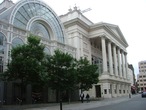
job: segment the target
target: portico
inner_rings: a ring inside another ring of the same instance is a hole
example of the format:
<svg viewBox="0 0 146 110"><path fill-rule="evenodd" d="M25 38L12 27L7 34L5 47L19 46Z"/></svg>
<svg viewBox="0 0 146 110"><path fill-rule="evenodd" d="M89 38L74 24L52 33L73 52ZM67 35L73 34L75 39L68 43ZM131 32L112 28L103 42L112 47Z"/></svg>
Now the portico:
<svg viewBox="0 0 146 110"><path fill-rule="evenodd" d="M102 95L104 98L108 98L120 96L127 95L130 93L129 89L130 87L129 80L127 76L128 76L127 59L127 52L124 46L121 42L118 42L121 40L120 37L113 39L114 37L110 35L110 33L105 30L103 32L108 34L104 34L95 36L95 33L93 38L93 36L90 37L92 37L90 40L93 45L91 45L91 47L97 45L96 47L97 51L100 51L101 53L102 54L98 54L92 53L94 57L101 58L102 60L102 71L99 78L100 79L100 83L101 87ZM92 52L94 52L93 50Z"/></svg>
<svg viewBox="0 0 146 110"><path fill-rule="evenodd" d="M127 72L128 74L127 67L127 53L122 49L114 43L108 39L104 36L101 36L102 52L103 68L103 74L110 74L108 75L113 76L125 79L126 81L127 77Z"/></svg>

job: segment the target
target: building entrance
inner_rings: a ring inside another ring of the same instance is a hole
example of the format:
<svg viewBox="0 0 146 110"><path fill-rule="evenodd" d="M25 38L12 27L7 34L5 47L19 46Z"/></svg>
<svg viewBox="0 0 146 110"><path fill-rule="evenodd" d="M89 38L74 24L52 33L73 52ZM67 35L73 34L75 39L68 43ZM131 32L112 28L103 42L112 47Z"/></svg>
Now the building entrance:
<svg viewBox="0 0 146 110"><path fill-rule="evenodd" d="M96 97L101 97L101 86L100 85L96 85L95 87L96 93Z"/></svg>

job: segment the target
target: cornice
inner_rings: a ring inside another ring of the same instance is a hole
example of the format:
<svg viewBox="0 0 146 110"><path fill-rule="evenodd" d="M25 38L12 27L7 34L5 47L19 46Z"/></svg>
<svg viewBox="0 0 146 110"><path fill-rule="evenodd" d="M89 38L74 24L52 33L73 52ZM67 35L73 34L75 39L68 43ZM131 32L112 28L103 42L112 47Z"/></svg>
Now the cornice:
<svg viewBox="0 0 146 110"><path fill-rule="evenodd" d="M82 28L88 32L89 32L90 26L80 19L78 18L74 18L76 19L73 19L63 23L65 28L66 28L76 25L80 26Z"/></svg>
<svg viewBox="0 0 146 110"><path fill-rule="evenodd" d="M70 14L74 14L72 13L76 12L81 16L92 24L95 24L85 16L82 14L80 10L73 10L63 15L58 16L61 18L69 15Z"/></svg>
<svg viewBox="0 0 146 110"><path fill-rule="evenodd" d="M89 34L82 31L82 30L75 28L77 29L73 29L66 32L69 34L72 33L76 33L76 32L81 34L87 38L90 38L86 36L89 36Z"/></svg>

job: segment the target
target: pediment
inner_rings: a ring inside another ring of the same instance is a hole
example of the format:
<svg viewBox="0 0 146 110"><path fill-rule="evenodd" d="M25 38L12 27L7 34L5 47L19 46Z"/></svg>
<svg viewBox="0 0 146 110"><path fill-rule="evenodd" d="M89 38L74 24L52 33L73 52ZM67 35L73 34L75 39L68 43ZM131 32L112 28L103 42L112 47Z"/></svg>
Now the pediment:
<svg viewBox="0 0 146 110"><path fill-rule="evenodd" d="M128 44L126 40L119 27L116 25L105 23L103 23L106 28L110 31L110 33L114 34L116 38L117 37L119 39L128 46Z"/></svg>

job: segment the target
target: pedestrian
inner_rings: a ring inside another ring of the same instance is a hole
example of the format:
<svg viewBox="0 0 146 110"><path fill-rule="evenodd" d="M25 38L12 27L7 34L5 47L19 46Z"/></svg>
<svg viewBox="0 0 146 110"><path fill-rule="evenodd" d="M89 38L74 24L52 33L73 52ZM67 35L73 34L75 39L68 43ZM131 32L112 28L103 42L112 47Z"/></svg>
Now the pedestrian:
<svg viewBox="0 0 146 110"><path fill-rule="evenodd" d="M86 97L87 103L89 102L89 98L90 98L89 94L87 93Z"/></svg>
<svg viewBox="0 0 146 110"><path fill-rule="evenodd" d="M82 104L84 100L84 95L83 91L80 95L81 100Z"/></svg>

